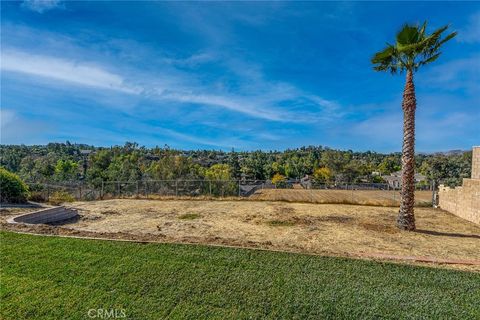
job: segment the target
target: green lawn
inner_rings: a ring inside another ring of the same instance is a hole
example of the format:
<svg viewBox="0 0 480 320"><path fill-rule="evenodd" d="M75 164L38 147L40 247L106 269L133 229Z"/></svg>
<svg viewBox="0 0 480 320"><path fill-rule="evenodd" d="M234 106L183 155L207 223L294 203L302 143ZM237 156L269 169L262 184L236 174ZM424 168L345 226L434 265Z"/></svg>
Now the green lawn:
<svg viewBox="0 0 480 320"><path fill-rule="evenodd" d="M305 255L189 245L155 244L143 244L33 236L1 232L1 312L0 319L88 319L88 309L124 309L128 319L197 318L287 318L337 319L342 318L389 318L480 319L480 274L338 258L318 257Z"/></svg>

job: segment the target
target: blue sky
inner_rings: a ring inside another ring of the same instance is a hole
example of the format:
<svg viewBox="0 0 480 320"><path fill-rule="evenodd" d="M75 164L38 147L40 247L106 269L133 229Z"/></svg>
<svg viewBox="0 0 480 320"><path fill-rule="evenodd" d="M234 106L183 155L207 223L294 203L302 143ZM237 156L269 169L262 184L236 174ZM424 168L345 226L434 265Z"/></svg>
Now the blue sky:
<svg viewBox="0 0 480 320"><path fill-rule="evenodd" d="M370 66L370 57L392 39L403 23L429 22L430 31L448 23L460 35L445 45L441 58L416 74L417 102L417 150L425 152L469 148L480 143L480 2L438 2L218 2L212 3L162 2L66 2L50 1L1 2L1 144L42 144L53 141L67 141L107 146L132 141L148 146L165 145L185 149L282 149L310 145L322 145L336 148L388 152L401 150L402 122L401 99L405 76L375 73Z"/></svg>

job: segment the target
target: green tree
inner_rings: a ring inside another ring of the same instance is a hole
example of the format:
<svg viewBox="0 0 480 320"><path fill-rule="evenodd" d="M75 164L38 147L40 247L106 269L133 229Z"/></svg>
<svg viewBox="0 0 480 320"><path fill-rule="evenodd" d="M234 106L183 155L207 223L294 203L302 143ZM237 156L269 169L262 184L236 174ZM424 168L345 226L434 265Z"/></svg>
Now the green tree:
<svg viewBox="0 0 480 320"><path fill-rule="evenodd" d="M386 175L390 174L397 171L401 170L401 162L399 158L391 156L384 158L380 164L378 166L378 171L383 174Z"/></svg>
<svg viewBox="0 0 480 320"><path fill-rule="evenodd" d="M92 185L96 187L100 187L103 181L108 180L108 169L112 160L113 154L112 150L100 150L94 154L90 155L89 160L89 165L87 171L87 179Z"/></svg>
<svg viewBox="0 0 480 320"><path fill-rule="evenodd" d="M202 172L201 168L198 164L194 164L191 159L183 156L177 155L172 152L166 154L159 160L151 163L147 170L147 174L149 178L161 180L189 179L198 179L202 176Z"/></svg>
<svg viewBox="0 0 480 320"><path fill-rule="evenodd" d="M232 171L231 167L227 164L216 164L208 168L205 172L205 178L208 180L214 181L218 181L231 180L232 178Z"/></svg>
<svg viewBox="0 0 480 320"><path fill-rule="evenodd" d="M462 179L467 178L471 176L471 152L466 152L459 155L446 156L444 155L435 155L428 158L423 161L419 169L420 173L424 174L430 181L434 181L437 186L440 184L444 184L452 187L457 186L462 184Z"/></svg>
<svg viewBox="0 0 480 320"><path fill-rule="evenodd" d="M232 179L232 168L227 164L216 164L205 170L205 179L209 181L209 192L213 195L221 196L228 195L237 195L237 185Z"/></svg>
<svg viewBox="0 0 480 320"><path fill-rule="evenodd" d="M448 29L448 25L436 30L429 35L426 31L426 21L422 26L405 25L397 35L395 44L387 44L386 48L375 54L371 61L374 65L374 70L379 71L388 71L394 74L398 72L406 71L406 83L403 95L402 109L404 114L403 129L402 170L402 180L401 201L397 225L400 229L407 230L415 230L414 204L414 198L415 182L414 178L415 170L415 116L416 104L415 91L413 79L413 74L421 67L436 60L440 55L440 47L447 41L455 37L456 31L442 38L443 33Z"/></svg>
<svg viewBox="0 0 480 320"><path fill-rule="evenodd" d="M328 183L332 181L333 175L332 171L328 168L327 167L323 167L321 168L317 168L313 173L313 175L315 182L322 183Z"/></svg>
<svg viewBox="0 0 480 320"><path fill-rule="evenodd" d="M55 167L55 176L56 176L58 180L64 181L68 180L72 180L76 178L78 171L78 163L75 162L71 160L65 160L59 159Z"/></svg>
<svg viewBox="0 0 480 320"><path fill-rule="evenodd" d="M322 166L330 168L334 173L340 173L347 164L348 164L352 157L351 153L338 151L339 150L333 150L327 149L322 153L321 157L320 162Z"/></svg>
<svg viewBox="0 0 480 320"><path fill-rule="evenodd" d="M232 173L232 177L237 180L240 179L241 174L241 170L238 153L236 152L232 149L231 153L229 155L228 164L230 165Z"/></svg>

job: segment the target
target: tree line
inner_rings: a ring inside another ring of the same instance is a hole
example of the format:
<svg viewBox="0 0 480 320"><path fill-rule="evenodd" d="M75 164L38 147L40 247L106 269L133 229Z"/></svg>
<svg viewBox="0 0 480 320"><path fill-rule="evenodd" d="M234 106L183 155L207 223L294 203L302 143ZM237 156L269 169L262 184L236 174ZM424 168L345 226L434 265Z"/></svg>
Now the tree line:
<svg viewBox="0 0 480 320"><path fill-rule="evenodd" d="M179 179L206 180L272 180L278 182L294 179L300 179L308 175L315 181L323 183L343 183L382 182L381 176L390 174L401 169L401 153L383 154L369 151L363 152L345 151L319 146L311 146L281 151L241 151L191 150L187 151L173 149L168 146L149 148L128 141L124 146L98 147L81 144L67 143L50 143L46 145L0 145L0 166L19 175L23 179L28 182L50 183L82 181L93 186L99 186L104 181L170 180ZM428 180L452 186L461 185L462 178L470 177L471 165L471 151L442 154L417 154L415 160L416 171L425 175Z"/></svg>

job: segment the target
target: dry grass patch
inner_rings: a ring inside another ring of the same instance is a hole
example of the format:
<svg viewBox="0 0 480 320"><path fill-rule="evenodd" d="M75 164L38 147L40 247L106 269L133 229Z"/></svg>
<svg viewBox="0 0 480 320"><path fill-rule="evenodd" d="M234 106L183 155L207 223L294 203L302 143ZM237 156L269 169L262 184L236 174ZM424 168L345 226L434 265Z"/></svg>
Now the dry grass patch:
<svg viewBox="0 0 480 320"><path fill-rule="evenodd" d="M149 200L116 199L112 200L85 202L77 202L70 205L80 210L81 219L75 223L59 227L45 228L40 232L82 235L155 241L201 243L240 246L322 254L346 255L351 254L369 254L378 253L409 256L427 256L446 259L480 260L480 226L464 220L442 210L430 208L415 208L418 231L414 232L399 231L395 226L398 208L335 204L319 204L264 201L196 201L174 200L165 201Z"/></svg>
<svg viewBox="0 0 480 320"><path fill-rule="evenodd" d="M249 198L254 200L275 201L300 202L322 203L349 204L374 205L379 206L398 206L400 197L399 191L387 190L316 190L294 189L265 189L258 191ZM416 206L431 206L432 191L416 191Z"/></svg>
<svg viewBox="0 0 480 320"><path fill-rule="evenodd" d="M404 232L397 229L395 225L398 209L393 207L377 207L353 205L293 203L262 201L168 201L119 199L93 202L78 202L71 205L79 209L83 219L68 226L78 232L134 235L162 241L204 243L252 247L325 254L378 253L397 255L427 256L448 259L480 260L480 226L468 222L439 209L427 208L415 208L418 232ZM120 214L101 214L106 211L114 211ZM93 219L89 217L101 217Z"/></svg>
<svg viewBox="0 0 480 320"><path fill-rule="evenodd" d="M286 220L269 220L271 221L267 221L267 224L271 226L275 226L284 227L294 226L296 223L296 221Z"/></svg>
<svg viewBox="0 0 480 320"><path fill-rule="evenodd" d="M183 214L178 217L179 219L188 220L193 220L201 217L199 214L195 213L186 213L188 214Z"/></svg>
<svg viewBox="0 0 480 320"><path fill-rule="evenodd" d="M0 209L0 222L6 222L6 220L14 216L28 213L36 211L42 209L40 208L20 207L3 207L1 208Z"/></svg>

